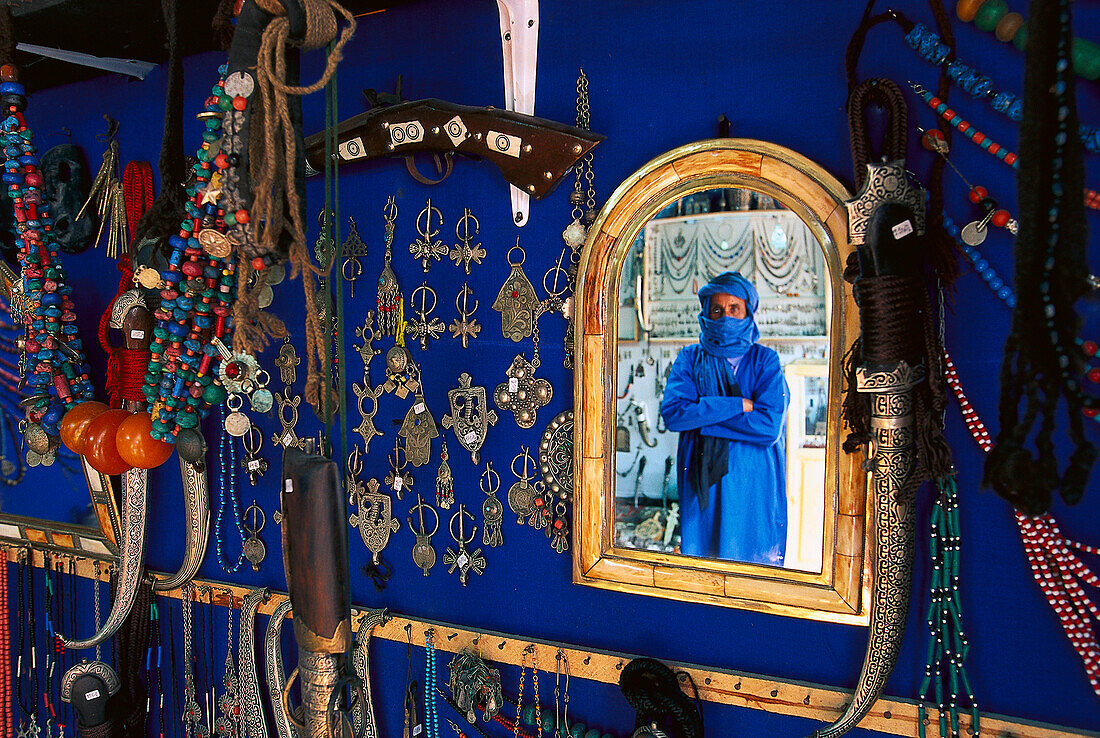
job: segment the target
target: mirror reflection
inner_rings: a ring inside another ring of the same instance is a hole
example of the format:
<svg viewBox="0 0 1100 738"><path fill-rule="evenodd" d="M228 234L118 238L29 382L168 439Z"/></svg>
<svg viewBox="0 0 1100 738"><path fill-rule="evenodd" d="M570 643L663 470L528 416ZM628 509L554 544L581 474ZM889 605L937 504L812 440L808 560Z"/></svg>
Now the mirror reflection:
<svg viewBox="0 0 1100 738"><path fill-rule="evenodd" d="M770 196L746 189L726 188L698 192L669 204L644 226L625 258L620 282L615 447L615 546L813 571L821 571L824 521L825 454L828 400L828 276L821 246L803 220Z"/></svg>

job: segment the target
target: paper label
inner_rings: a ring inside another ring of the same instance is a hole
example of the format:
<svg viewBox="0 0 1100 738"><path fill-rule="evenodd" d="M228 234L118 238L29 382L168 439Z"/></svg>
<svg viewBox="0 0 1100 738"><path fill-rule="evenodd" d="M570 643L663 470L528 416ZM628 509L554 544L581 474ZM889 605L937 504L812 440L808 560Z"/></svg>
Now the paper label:
<svg viewBox="0 0 1100 738"><path fill-rule="evenodd" d="M486 144L490 150L515 158L520 158L522 140L518 137L495 131L489 130L486 136Z"/></svg>
<svg viewBox="0 0 1100 738"><path fill-rule="evenodd" d="M90 700L98 698L101 694L99 690L95 689L88 692L84 694L85 700Z"/></svg>
<svg viewBox="0 0 1100 738"><path fill-rule="evenodd" d="M393 487L397 492L403 488L403 477L397 477L394 481Z"/></svg>
<svg viewBox="0 0 1100 738"><path fill-rule="evenodd" d="M288 432L282 439L282 444L287 447L293 444L294 440L295 440L293 434Z"/></svg>
<svg viewBox="0 0 1100 738"><path fill-rule="evenodd" d="M422 731L422 725L417 724L413 729L412 734L413 738L420 735Z"/></svg>
<svg viewBox="0 0 1100 738"><path fill-rule="evenodd" d="M470 431L462 438L466 444L471 444L477 440L478 436L476 432Z"/></svg>
<svg viewBox="0 0 1100 738"><path fill-rule="evenodd" d="M293 483L291 479L286 479L284 482L284 493L293 493Z"/></svg>
<svg viewBox="0 0 1100 738"><path fill-rule="evenodd" d="M424 402L420 402L414 405L414 413L418 414L422 414L426 408Z"/></svg>
<svg viewBox="0 0 1100 738"><path fill-rule="evenodd" d="M247 470L252 471L257 470L260 466L260 459L255 459L249 461L247 465Z"/></svg>
<svg viewBox="0 0 1100 738"><path fill-rule="evenodd" d="M895 239L898 240L913 232L914 228L910 220L907 219L892 227L892 232Z"/></svg>
<svg viewBox="0 0 1100 738"><path fill-rule="evenodd" d="M361 137L356 137L338 146L338 153L341 158L345 160L352 160L364 157L366 154L364 145Z"/></svg>
<svg viewBox="0 0 1100 738"><path fill-rule="evenodd" d="M509 392L514 392L518 391L519 385L518 378L513 377L509 379L508 384L508 388Z"/></svg>
<svg viewBox="0 0 1100 738"><path fill-rule="evenodd" d="M134 329L130 331L130 337L133 339L144 339L145 335L144 330L138 329Z"/></svg>

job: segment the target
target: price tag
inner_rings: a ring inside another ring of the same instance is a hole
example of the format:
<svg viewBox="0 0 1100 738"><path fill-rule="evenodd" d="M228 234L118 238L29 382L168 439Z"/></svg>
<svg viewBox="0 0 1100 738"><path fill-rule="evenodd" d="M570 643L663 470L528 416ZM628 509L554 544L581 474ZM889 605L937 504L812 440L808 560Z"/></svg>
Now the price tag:
<svg viewBox="0 0 1100 738"><path fill-rule="evenodd" d="M247 470L252 471L257 470L260 466L260 459L253 459L248 462L247 466Z"/></svg>
<svg viewBox="0 0 1100 738"><path fill-rule="evenodd" d="M422 731L422 725L418 724L413 728L412 735L415 738L415 737L420 735Z"/></svg>
<svg viewBox="0 0 1100 738"><path fill-rule="evenodd" d="M396 477L394 481L393 487L396 491L400 491L403 487L403 477Z"/></svg>
<svg viewBox="0 0 1100 738"><path fill-rule="evenodd" d="M422 414L426 408L424 402L420 402L416 404L415 403L414 408L414 413L418 414Z"/></svg>
<svg viewBox="0 0 1100 738"><path fill-rule="evenodd" d="M293 493L293 483L291 479L286 479L284 482L284 493Z"/></svg>
<svg viewBox="0 0 1100 738"><path fill-rule="evenodd" d="M131 339L144 339L145 335L145 331L140 329L134 329L130 331L130 335Z"/></svg>
<svg viewBox="0 0 1100 738"><path fill-rule="evenodd" d="M517 392L519 387L518 378L510 377L508 383L508 392Z"/></svg>
<svg viewBox="0 0 1100 738"><path fill-rule="evenodd" d="M84 694L85 700L90 700L98 698L101 694L99 690L95 689L88 692Z"/></svg>
<svg viewBox="0 0 1100 738"><path fill-rule="evenodd" d="M292 445L295 439L292 433L288 432L282 439L282 443L286 448Z"/></svg>
<svg viewBox="0 0 1100 738"><path fill-rule="evenodd" d="M463 439L466 444L471 444L477 440L477 433L473 431L469 431L471 432L466 433Z"/></svg>
<svg viewBox="0 0 1100 738"><path fill-rule="evenodd" d="M895 239L899 240L914 231L913 225L909 219L907 219L892 227L892 232Z"/></svg>

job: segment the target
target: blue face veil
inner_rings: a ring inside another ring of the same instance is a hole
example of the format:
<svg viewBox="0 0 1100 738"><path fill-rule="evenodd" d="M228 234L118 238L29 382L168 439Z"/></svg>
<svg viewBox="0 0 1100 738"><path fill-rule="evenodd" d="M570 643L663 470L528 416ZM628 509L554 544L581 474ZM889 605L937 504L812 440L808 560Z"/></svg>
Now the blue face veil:
<svg viewBox="0 0 1100 738"><path fill-rule="evenodd" d="M716 276L698 291L701 307L699 317L700 329L700 345L707 354L724 358L736 358L744 355L761 336L753 318L759 305L759 296L755 287L738 272L725 272ZM709 318L710 297L716 294L727 294L745 300L748 315L742 319L726 316L716 319Z"/></svg>

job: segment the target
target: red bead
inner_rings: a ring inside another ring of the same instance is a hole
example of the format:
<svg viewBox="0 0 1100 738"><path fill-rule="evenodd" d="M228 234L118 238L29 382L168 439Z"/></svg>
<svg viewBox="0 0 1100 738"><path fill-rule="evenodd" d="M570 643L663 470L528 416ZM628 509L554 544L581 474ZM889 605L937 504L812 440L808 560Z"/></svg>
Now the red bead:
<svg viewBox="0 0 1100 738"><path fill-rule="evenodd" d="M253 258L251 263L252 267L255 271L263 271L266 267L264 260L261 256Z"/></svg>
<svg viewBox="0 0 1100 738"><path fill-rule="evenodd" d="M1010 215L1007 210L999 209L994 212L991 221L995 227L1004 227L1008 222L1010 218Z"/></svg>
<svg viewBox="0 0 1100 738"><path fill-rule="evenodd" d="M1090 356L1094 356L1097 352L1098 348L1100 348L1096 342L1089 340L1085 340L1082 345L1082 348L1086 355Z"/></svg>
<svg viewBox="0 0 1100 738"><path fill-rule="evenodd" d="M1091 381L1095 383L1100 383L1100 367L1094 367L1089 369L1086 376Z"/></svg>
<svg viewBox="0 0 1100 738"><path fill-rule="evenodd" d="M1092 418L1096 418L1100 413L1100 409L1096 408L1084 408L1082 412L1087 417Z"/></svg>
<svg viewBox="0 0 1100 738"><path fill-rule="evenodd" d="M225 169L228 165L228 158L225 153L219 153L215 158L215 165L220 169Z"/></svg>
<svg viewBox="0 0 1100 738"><path fill-rule="evenodd" d="M988 196L988 192L983 186L974 186L969 193L969 198L972 203L976 204Z"/></svg>
<svg viewBox="0 0 1100 738"><path fill-rule="evenodd" d="M934 152L939 150L944 144L945 138L943 133L937 129L932 129L924 132L921 139L922 146L926 149Z"/></svg>
<svg viewBox="0 0 1100 738"><path fill-rule="evenodd" d="M246 109L247 103L247 99L242 96L237 96L233 99L232 103L235 110L242 111Z"/></svg>
<svg viewBox="0 0 1100 738"><path fill-rule="evenodd" d="M961 133L965 133L971 126L968 122L962 121L956 126L957 130Z"/></svg>
<svg viewBox="0 0 1100 738"><path fill-rule="evenodd" d="M225 367L224 372L227 378L233 379L239 376L241 372L241 365L237 362L229 362Z"/></svg>
<svg viewBox="0 0 1100 738"><path fill-rule="evenodd" d="M245 209L239 209L235 215L236 221L240 224L246 224L249 222L250 218L248 211Z"/></svg>
<svg viewBox="0 0 1100 738"><path fill-rule="evenodd" d="M985 134L978 132L971 138L973 142L980 145L986 138Z"/></svg>

